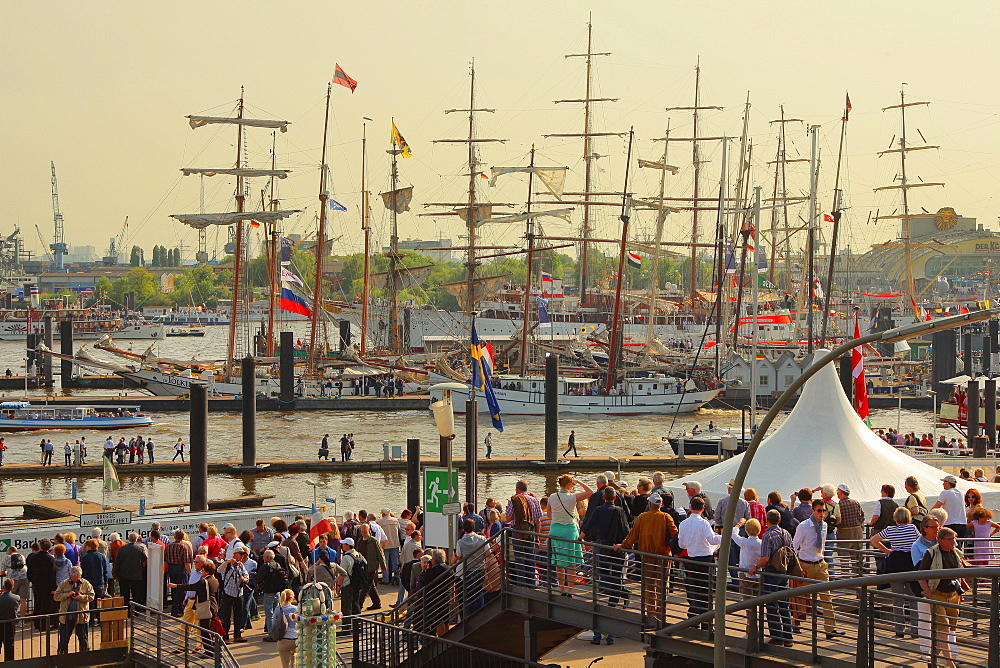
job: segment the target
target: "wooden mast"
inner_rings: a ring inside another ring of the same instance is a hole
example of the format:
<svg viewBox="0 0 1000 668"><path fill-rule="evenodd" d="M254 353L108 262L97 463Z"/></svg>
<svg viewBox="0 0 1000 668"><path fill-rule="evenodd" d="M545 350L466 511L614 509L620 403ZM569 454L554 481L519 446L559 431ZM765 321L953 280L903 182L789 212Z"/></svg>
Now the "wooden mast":
<svg viewBox="0 0 1000 668"><path fill-rule="evenodd" d="M389 324L389 336L388 345L390 353L401 353L399 337L399 317L398 304L399 270L400 258L398 244L398 216L396 203L398 182L398 174L397 157L402 149L394 146L389 150L391 157L391 179L392 205L390 209L391 228L390 233L390 245L388 255L389 262L388 275L388 288L390 299ZM394 118L390 121L394 124Z"/></svg>
<svg viewBox="0 0 1000 668"><path fill-rule="evenodd" d="M668 212L664 205L666 179L669 142L665 141L662 159L663 168L661 174L659 187L658 206L654 239L654 252L652 256L651 265L650 300L647 315L646 345L651 346L654 336L654 330L659 292L659 263L664 224ZM670 124L669 118L664 137L670 137Z"/></svg>
<svg viewBox="0 0 1000 668"><path fill-rule="evenodd" d="M786 128L788 123L804 123L803 119L785 117L783 105L779 105L780 118L769 121L771 125L778 124L778 145L775 160L769 164L775 164L774 188L772 197L767 201L774 205L771 209L771 220L769 232L771 243L771 254L769 276L769 282L776 284L775 275L779 246L783 247L782 257L785 269L785 284L790 290L792 285L791 272L791 236L802 229L800 227L790 228L788 218L788 206L778 206L778 204L784 205L791 201L799 201L805 199L800 197L792 198L788 197L787 184L787 164L792 163L808 162L808 158L798 158L788 159L787 154L787 135ZM783 232L784 236L779 238L779 234ZM780 226L778 216L781 216Z"/></svg>
<svg viewBox="0 0 1000 668"><path fill-rule="evenodd" d="M821 346L825 346L827 336L834 271L837 243L842 212L840 182L841 171L845 134L849 111L847 104L849 98L845 98L845 110L842 120L835 177L833 206L831 208L831 214L833 222L828 260L826 289L824 297L823 325L821 335Z"/></svg>
<svg viewBox="0 0 1000 668"><path fill-rule="evenodd" d="M242 294L242 260L244 240L244 222L240 220L236 223L235 230L234 259L234 277L233 294L231 302L230 327L227 350L226 373L227 379L232 378L234 374L234 361L237 354L237 330L240 325L240 319L241 315L239 307ZM238 213L245 212L245 203L244 180L242 174L237 174L236 200ZM242 169L243 124L237 123L236 159L235 164L236 169ZM241 86L241 96L239 100L237 118L242 120L244 113L244 88Z"/></svg>
<svg viewBox="0 0 1000 668"><path fill-rule="evenodd" d="M915 290L912 269L912 249L910 223L911 216L908 207L908 189L916 187L943 186L945 183L931 183L927 182L911 183L907 180L906 165L906 154L911 151L940 148L936 146L925 145L913 146L908 145L906 137L906 119L905 112L908 107L929 105L929 102L905 102L905 90L901 88L900 93L900 104L883 108L883 112L892 109L899 109L901 117L901 133L898 149L891 149L878 153L882 155L893 153L900 153L900 172L899 185L877 187L875 191L895 189L901 190L902 195L903 215L876 216L876 220L885 219L898 219L902 221L901 233L904 249L905 279L905 289L913 307L915 317L919 320L920 315L915 303Z"/></svg>
<svg viewBox="0 0 1000 668"><path fill-rule="evenodd" d="M621 302L622 290L625 279L625 270L630 213L629 204L628 180L631 164L631 159L634 131L630 128L621 210L622 234L619 250L618 273L616 284L615 298L611 323L611 335L609 339L609 359L605 389L609 394L615 385L617 365L621 335Z"/></svg>
<svg viewBox="0 0 1000 668"><path fill-rule="evenodd" d="M327 171L326 156L329 114L332 84L328 83L321 155L319 194L320 211L315 256L316 257L309 346L309 371L315 371L319 352L317 337L319 319L324 311L322 299L323 278L326 238L326 220L329 195L327 191Z"/></svg>
<svg viewBox="0 0 1000 668"><path fill-rule="evenodd" d="M529 216L526 222L526 238L527 242L526 265L526 275L524 289L522 335L520 353L520 375L525 376L527 368L529 325L530 299L533 275L534 243L535 237L533 219ZM533 180L535 161L535 146L532 145L529 165L531 169L529 173L526 212L531 214Z"/></svg>
<svg viewBox="0 0 1000 668"><path fill-rule="evenodd" d="M366 355L367 347L368 312L369 302L370 258L369 194L367 188L367 159L366 136L366 123L363 123L362 158L362 172L361 176L362 186L362 228L364 240L363 278L362 295L361 334L359 355Z"/></svg>
<svg viewBox="0 0 1000 668"><path fill-rule="evenodd" d="M276 221L265 226L268 231L268 241L266 257L267 261L269 294L268 295L268 311L266 335L266 341L264 349L264 354L269 357L274 355L275 312L278 295L280 259L277 254L278 225ZM276 185L276 178L272 175L270 179L271 211L277 211L279 204L275 191ZM276 132L272 132L272 171L276 169Z"/></svg>

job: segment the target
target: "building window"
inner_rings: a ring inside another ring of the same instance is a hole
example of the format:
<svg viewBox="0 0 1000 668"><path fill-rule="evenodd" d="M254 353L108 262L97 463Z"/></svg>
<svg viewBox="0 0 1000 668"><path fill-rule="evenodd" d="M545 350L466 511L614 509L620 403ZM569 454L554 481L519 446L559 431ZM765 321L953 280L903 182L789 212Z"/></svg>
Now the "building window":
<svg viewBox="0 0 1000 668"><path fill-rule="evenodd" d="M794 381L796 376L792 375L785 375L784 379L786 386L790 386Z"/></svg>
<svg viewBox="0 0 1000 668"><path fill-rule="evenodd" d="M769 383L768 384L769 377L766 375L760 375L759 378L759 385L764 386L768 385Z"/></svg>

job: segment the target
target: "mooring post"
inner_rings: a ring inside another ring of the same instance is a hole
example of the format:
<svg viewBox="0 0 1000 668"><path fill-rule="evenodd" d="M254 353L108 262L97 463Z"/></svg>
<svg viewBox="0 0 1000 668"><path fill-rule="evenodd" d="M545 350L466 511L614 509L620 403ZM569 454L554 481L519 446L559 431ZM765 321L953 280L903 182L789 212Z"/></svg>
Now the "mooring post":
<svg viewBox="0 0 1000 668"><path fill-rule="evenodd" d="M191 512L204 511L208 509L208 476L207 429L208 407L207 382L195 381L190 384L189 450L190 480L189 499Z"/></svg>
<svg viewBox="0 0 1000 668"><path fill-rule="evenodd" d="M253 356L248 355L241 360L242 407L242 467L251 468L256 467L256 379L255 374L256 364Z"/></svg>
<svg viewBox="0 0 1000 668"><path fill-rule="evenodd" d="M558 419L558 358L554 355L548 355L545 359L545 377L544 386L545 408L545 460L548 464L557 462L559 444Z"/></svg>
<svg viewBox="0 0 1000 668"><path fill-rule="evenodd" d="M415 512L418 505L420 505L421 493L420 468L420 439L410 438L407 441L407 508Z"/></svg>
<svg viewBox="0 0 1000 668"><path fill-rule="evenodd" d="M280 334L279 379L280 388L279 393L279 401L284 404L291 403L294 399L294 351L293 332L289 331L282 331Z"/></svg>

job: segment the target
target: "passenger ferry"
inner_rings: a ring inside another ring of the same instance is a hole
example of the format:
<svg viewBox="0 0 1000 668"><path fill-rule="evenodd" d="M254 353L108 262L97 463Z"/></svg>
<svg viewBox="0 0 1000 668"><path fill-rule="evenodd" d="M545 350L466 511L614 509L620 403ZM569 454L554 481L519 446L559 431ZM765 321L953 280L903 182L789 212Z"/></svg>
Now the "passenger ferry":
<svg viewBox="0 0 1000 668"><path fill-rule="evenodd" d="M152 424L151 418L142 412L139 406L33 405L29 402L15 402L0 402L0 431L65 430L94 430L144 427Z"/></svg>

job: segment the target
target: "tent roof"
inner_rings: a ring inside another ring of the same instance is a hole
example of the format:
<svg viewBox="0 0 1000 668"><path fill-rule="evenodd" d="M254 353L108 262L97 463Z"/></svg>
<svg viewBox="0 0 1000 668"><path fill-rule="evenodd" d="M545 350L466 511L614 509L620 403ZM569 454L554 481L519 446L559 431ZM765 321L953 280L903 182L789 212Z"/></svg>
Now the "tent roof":
<svg viewBox="0 0 1000 668"><path fill-rule="evenodd" d="M790 493L804 487L814 488L826 483L838 484L845 483L851 488L851 497L863 503L881 498L881 485L892 484L897 491L897 498L905 498L903 483L907 476L914 475L931 504L942 489L941 480L947 473L914 458L883 441L860 419L844 392L831 362L806 382L799 399L788 418L761 443L748 473L744 487L754 487L762 500L770 491L778 491L786 501ZM684 481L697 480L713 501L727 494L728 481L734 478L744 455L740 455L669 483L670 488L682 490ZM1000 484L966 482L959 480L958 489L977 488L983 496L984 504L993 509L1000 509Z"/></svg>

